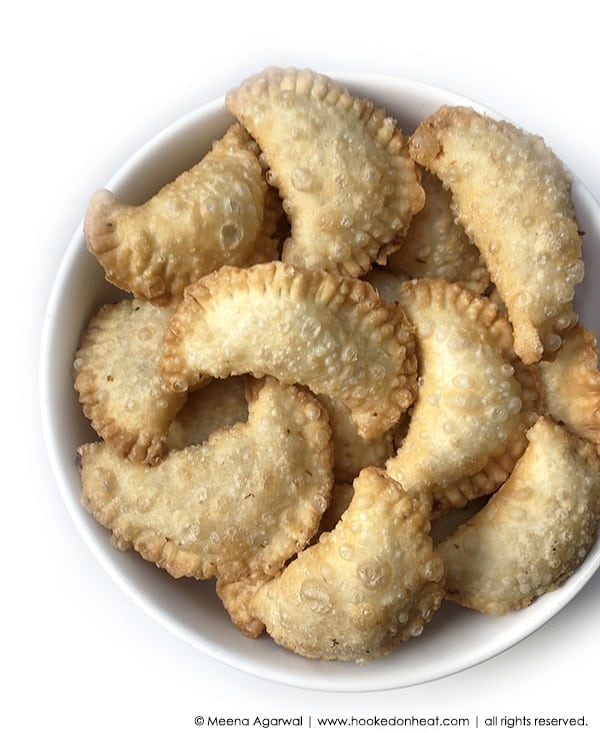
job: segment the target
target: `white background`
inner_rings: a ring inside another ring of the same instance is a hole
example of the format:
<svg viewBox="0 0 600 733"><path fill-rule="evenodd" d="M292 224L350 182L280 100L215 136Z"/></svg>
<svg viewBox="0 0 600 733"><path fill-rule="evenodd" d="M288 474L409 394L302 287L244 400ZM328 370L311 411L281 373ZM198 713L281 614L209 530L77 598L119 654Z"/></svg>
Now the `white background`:
<svg viewBox="0 0 600 733"><path fill-rule="evenodd" d="M149 619L108 579L78 534L62 504L44 452L37 403L38 346L44 306L62 253L81 221L89 197L146 140L182 114L238 84L245 76L270 64L305 66L324 71L361 71L391 74L440 85L480 101L543 137L600 201L598 36L591 3L477 2L311 2L132 2L22 3L0 11L0 175L2 279L1 433L4 468L0 509L2 597L0 604L0 730L15 731L194 731L194 715L481 715L586 714L593 730L599 730L597 660L600 649L600 578L597 574L574 601L546 626L518 646L477 667L436 682L397 691L355 694L307 692L249 677L202 656Z"/></svg>

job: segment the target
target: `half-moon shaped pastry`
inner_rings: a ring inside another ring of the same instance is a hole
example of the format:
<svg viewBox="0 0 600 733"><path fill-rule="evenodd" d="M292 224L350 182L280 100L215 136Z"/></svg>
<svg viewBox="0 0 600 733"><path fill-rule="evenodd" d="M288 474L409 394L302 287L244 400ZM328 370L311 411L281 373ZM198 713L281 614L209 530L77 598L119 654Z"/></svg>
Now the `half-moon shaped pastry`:
<svg viewBox="0 0 600 733"><path fill-rule="evenodd" d="M469 108L444 106L420 124L410 140L410 151L415 160L439 177L452 194L454 207L459 221L482 254L493 282L506 306L514 331L515 351L525 363L536 363L545 353L553 353L560 345L562 336L577 320L573 307L574 287L583 279L584 265L581 256L581 239L570 194L570 178L561 163L540 137L529 134L504 121L496 121Z"/></svg>
<svg viewBox="0 0 600 733"><path fill-rule="evenodd" d="M481 510L438 546L448 571L447 588L448 598L460 604L489 614L500 615L529 605L534 598L559 586L583 561L596 540L600 511L600 460L591 445L570 434L549 418L543 417L528 432L529 445L510 477Z"/></svg>
<svg viewBox="0 0 600 733"><path fill-rule="evenodd" d="M412 328L401 309L380 299L368 283L323 272L315 272L278 262L271 262L247 268L224 267L188 287L183 301L177 309L165 334L161 368L164 379L172 389L182 391L192 388L203 374L220 377L249 372L258 377L268 374L284 382L306 384L316 394L324 394L343 403L350 408L359 433L364 438L376 438L391 428L413 401L416 389L416 363Z"/></svg>
<svg viewBox="0 0 600 733"><path fill-rule="evenodd" d="M491 492L505 479L526 446L525 433L534 419L538 393L534 377L514 356L511 326L487 298L477 295L465 287L442 280L413 280L399 284L396 299L416 328L417 350L419 365L419 388L407 432L396 454L386 465L387 472L409 491L433 491L433 509L438 512L465 505L469 500Z"/></svg>
<svg viewBox="0 0 600 733"><path fill-rule="evenodd" d="M103 443L86 444L79 449L83 504L99 523L111 530L118 545L132 547L147 560L163 568L175 577L190 576L198 579L217 576L229 582L254 574L268 576L275 574L287 560L306 545L318 527L322 515L328 504L333 481L332 469L333 459L327 414L316 399L305 390L269 379L250 405L248 422L217 431L202 445L172 451L156 466L148 467L125 460Z"/></svg>
<svg viewBox="0 0 600 733"><path fill-rule="evenodd" d="M283 245L282 261L308 268L355 276L365 273L376 260L383 261L386 254L400 246L397 238L405 233L413 215L423 207L424 196L413 161L409 157L404 138L393 119L370 101L353 96L342 86L326 76L310 70L270 68L249 78L226 96L226 105L259 144L268 168L268 181L278 189L291 225L291 235Z"/></svg>
<svg viewBox="0 0 600 733"><path fill-rule="evenodd" d="M179 302L185 286L222 265L248 265L276 258L278 242L274 236L280 211L278 197L267 185L255 145L241 126L235 124L201 161L165 186L144 204L133 206L122 203L110 191L102 190L91 197L83 227L88 247L104 268L108 281L140 298L164 305Z"/></svg>
<svg viewBox="0 0 600 733"><path fill-rule="evenodd" d="M380 469L369 467L364 469L354 483L354 494L349 506L334 529L321 535L318 543L306 549L277 576L258 589L250 603L250 611L265 624L267 632L280 645L308 658L366 661L388 653L400 642L420 634L439 606L444 596L444 566L433 549L428 514L401 487Z"/></svg>

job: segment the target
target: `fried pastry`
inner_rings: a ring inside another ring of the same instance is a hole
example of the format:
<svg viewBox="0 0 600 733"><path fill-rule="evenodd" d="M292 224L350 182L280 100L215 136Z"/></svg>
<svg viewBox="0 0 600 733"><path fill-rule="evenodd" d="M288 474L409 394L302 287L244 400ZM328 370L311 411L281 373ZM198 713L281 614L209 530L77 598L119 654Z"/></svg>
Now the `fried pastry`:
<svg viewBox="0 0 600 733"><path fill-rule="evenodd" d="M600 373L598 369L598 349L595 335L581 324L577 324L563 339L563 343L552 361L541 361L539 365L542 380L544 396L548 412L554 419L563 423L574 433L595 444L600 452Z"/></svg>
<svg viewBox="0 0 600 733"><path fill-rule="evenodd" d="M365 661L387 654L400 642L420 634L439 606L444 595L444 568L431 543L428 517L402 488L380 469L369 467L364 469L354 483L354 494L350 505L333 531L322 534L317 544L306 549L277 576L261 587L250 601L250 611L266 625L267 632L279 645L310 658Z"/></svg>
<svg viewBox="0 0 600 733"><path fill-rule="evenodd" d="M479 512L437 547L447 567L447 597L460 604L489 614L500 615L529 605L534 598L557 587L568 578L583 561L596 539L600 510L600 460L591 445L570 434L547 417L543 417L528 431L529 445L510 477Z"/></svg>
<svg viewBox="0 0 600 733"><path fill-rule="evenodd" d="M265 631L265 625L250 610L251 601L257 592L270 578L260 575L229 582L217 578L216 587L217 594L234 625L246 636L253 639L258 637Z"/></svg>
<svg viewBox="0 0 600 733"><path fill-rule="evenodd" d="M385 268L396 274L406 275L410 278L440 278L453 282L460 282L477 293L482 293L489 284L489 274L480 252L466 234L465 230L456 220L451 207L452 198L439 179L424 168L421 172L421 183L425 191L426 196L424 208L414 216L400 248L389 256Z"/></svg>
<svg viewBox="0 0 600 733"><path fill-rule="evenodd" d="M291 236L283 245L282 260L291 264L344 275L357 276L369 270L373 261L383 261L387 254L399 246L398 238L405 233L412 217L424 205L424 196L414 164L408 154L404 138L393 119L370 101L353 96L342 86L325 76L309 70L270 68L249 78L226 96L226 105L257 141L269 168L268 181L278 189L291 225Z"/></svg>
<svg viewBox="0 0 600 733"><path fill-rule="evenodd" d="M358 433L349 408L341 402L330 398L325 395L317 395L319 400L327 410L330 418L334 453L334 477L337 482L352 482L363 467L374 466L382 467L394 452L393 431L389 430L379 437L368 440L361 437Z"/></svg>
<svg viewBox="0 0 600 733"><path fill-rule="evenodd" d="M414 280L399 284L397 300L415 326L419 364L419 388L407 433L395 456L386 463L386 471L410 491L432 491L435 513L465 505L469 500L492 491L505 479L526 446L525 433L536 417L532 407L537 406L538 393L534 379L514 356L511 326L489 300L460 285L441 280Z"/></svg>
<svg viewBox="0 0 600 733"><path fill-rule="evenodd" d="M74 360L74 384L85 414L98 434L118 452L134 461L152 464L160 459L166 448L166 437L170 422L186 401L186 396L172 391L162 382L159 372L159 358L164 332L174 310L135 299L104 305L91 320L83 335Z"/></svg>
<svg viewBox="0 0 600 733"><path fill-rule="evenodd" d="M328 504L333 481L332 470L333 459L327 414L316 400L305 390L269 379L249 406L248 422L214 432L206 443L170 453L157 465L150 468L125 460L103 443L86 444L79 449L82 485L82 501L86 509L122 543L129 543L143 557L168 571L174 577L189 576L200 579L217 575L228 583L253 574L272 576L311 539Z"/></svg>
<svg viewBox="0 0 600 733"><path fill-rule="evenodd" d="M274 236L280 207L274 192L268 188L255 145L240 125L235 123L200 162L168 184L144 204L132 206L121 202L108 190L97 191L90 201L83 226L88 248L104 268L107 280L138 297L160 304L171 304L180 300L185 286L222 265L247 265L276 258L278 242Z"/></svg>
<svg viewBox="0 0 600 733"><path fill-rule="evenodd" d="M239 376L221 380L213 379L205 386L189 394L186 404L175 417L170 425L166 440L166 450L180 449L205 442L215 430L232 426L239 422L246 422L248 417L248 402L246 398L246 379Z"/></svg>
<svg viewBox="0 0 600 733"><path fill-rule="evenodd" d="M390 429L413 401L416 389L416 362L412 329L401 309L381 300L371 286L362 281L321 272L313 272L279 262L273 262L246 268L224 267L189 287L165 334L161 368L166 383L175 390L184 391L193 387L201 374L221 377L249 372L258 377L268 374L288 383L306 384L315 394L324 394L343 403L350 408L359 433L365 439L377 438Z"/></svg>
<svg viewBox="0 0 600 733"><path fill-rule="evenodd" d="M453 202L458 219L481 252L491 276L507 309L514 331L515 351L525 363L534 363L560 346L561 336L577 321L573 306L574 289L583 277L584 267L581 255L581 239L570 194L570 178L560 162L540 137L528 134L507 122L497 121L464 107L442 107L418 126L410 141L410 151L415 160L439 177L452 194Z"/></svg>
<svg viewBox="0 0 600 733"><path fill-rule="evenodd" d="M258 591L269 579L263 576L246 578L232 583L226 583L217 579L216 590L218 595L234 624L249 638L257 638L265 629L264 623L258 619L251 609L252 600ZM311 543L317 543L321 535L334 529L349 506L354 493L354 487L352 483L334 483L329 504L322 517L319 528Z"/></svg>

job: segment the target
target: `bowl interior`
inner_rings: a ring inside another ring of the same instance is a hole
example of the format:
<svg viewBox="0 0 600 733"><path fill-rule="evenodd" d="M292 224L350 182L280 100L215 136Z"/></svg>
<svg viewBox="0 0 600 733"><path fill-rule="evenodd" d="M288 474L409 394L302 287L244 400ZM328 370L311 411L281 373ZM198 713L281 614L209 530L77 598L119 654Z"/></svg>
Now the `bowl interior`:
<svg viewBox="0 0 600 733"><path fill-rule="evenodd" d="M215 595L212 583L174 579L132 553L122 553L109 544L109 533L86 513L79 503L80 483L74 456L79 445L96 437L83 415L72 384L72 361L84 325L101 304L118 300L124 295L105 282L101 267L87 251L80 228L69 245L58 272L46 312L40 370L42 421L50 460L62 497L77 527L105 570L131 598L156 620L202 652L236 668L270 680L313 689L336 691L361 691L391 689L429 681L463 670L491 657L525 638L556 614L588 580L600 564L600 544L596 545L582 566L561 588L536 600L530 607L497 619L445 603L421 636L401 645L392 655L365 665L305 660L281 649L266 637L249 641L233 626ZM183 118L146 144L105 185L125 201L134 204L142 202L180 172L197 162L232 121L220 98ZM430 86L394 78L365 75L336 76L356 94L367 96L394 116L405 133L410 133L419 121L443 104L465 104L497 116L475 102ZM576 304L583 323L596 332L600 331L600 290L592 287L590 272L600 272L600 210L582 183L574 178L573 195L581 228L585 231L584 249L587 277L578 289Z"/></svg>

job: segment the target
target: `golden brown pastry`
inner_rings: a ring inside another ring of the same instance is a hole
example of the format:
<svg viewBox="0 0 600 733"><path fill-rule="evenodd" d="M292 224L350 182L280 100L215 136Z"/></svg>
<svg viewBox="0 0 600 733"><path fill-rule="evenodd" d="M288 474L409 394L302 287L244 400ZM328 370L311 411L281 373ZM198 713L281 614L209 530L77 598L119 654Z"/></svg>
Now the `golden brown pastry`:
<svg viewBox="0 0 600 733"><path fill-rule="evenodd" d="M515 351L526 364L534 363L560 346L561 336L577 321L573 306L574 287L583 279L584 268L581 252L581 239L570 194L570 178L560 162L540 137L529 134L504 121L496 121L469 108L445 106L420 123L410 141L410 151L415 160L437 176L451 192L458 220L481 252L491 276L507 309L515 334Z"/></svg>
<svg viewBox="0 0 600 733"><path fill-rule="evenodd" d="M360 436L353 420L351 410L341 402L330 398L325 395L317 395L319 400L327 410L330 420L334 452L334 476L337 482L352 482L364 467L371 466L383 467L387 459L394 454L393 430L389 430L378 437L368 440Z"/></svg>
<svg viewBox="0 0 600 733"><path fill-rule="evenodd" d="M394 120L367 100L353 96L342 86L324 75L308 70L270 68L247 79L226 96L226 105L257 141L269 168L268 181L278 189L291 225L291 236L283 245L282 260L291 264L346 275L357 276L369 270L374 260L383 261L386 254L398 247L397 238L405 233L412 216L423 207L424 195L403 137Z"/></svg>
<svg viewBox="0 0 600 733"><path fill-rule="evenodd" d="M500 615L529 605L535 597L554 589L564 582L583 561L596 540L600 509L600 460L591 445L571 435L547 417L543 417L528 431L529 445L510 477L481 510L438 546L448 571L447 588L448 598L460 604L489 614Z"/></svg>
<svg viewBox="0 0 600 733"><path fill-rule="evenodd" d="M595 444L600 452L600 373L598 369L598 352L596 336L582 325L578 324L563 337L563 343L552 361L541 361L539 366L547 412L558 421L563 422L571 431Z"/></svg>
<svg viewBox="0 0 600 733"><path fill-rule="evenodd" d="M511 326L486 297L477 295L463 286L445 280L423 280L406 281L398 287L397 300L415 326L419 364L419 389L407 432L395 456L386 463L386 471L410 491L432 491L435 512L465 505L469 500L491 492L505 479L526 446L525 432L535 418L534 409L538 395L534 379L514 356Z"/></svg>
<svg viewBox="0 0 600 733"><path fill-rule="evenodd" d="M426 194L424 209L414 216L400 248L389 256L386 263L386 268L393 273L404 275L410 278L442 278L451 282L458 282L481 294L489 284L489 275L480 252L466 234L463 227L456 221L451 205L452 197L436 176L424 169L421 172L421 182Z"/></svg>
<svg viewBox="0 0 600 733"><path fill-rule="evenodd" d="M214 432L206 443L169 453L162 462L151 468L125 460L103 443L86 444L79 449L82 485L82 501L86 509L124 545L130 544L145 559L163 568L175 577L190 576L198 579L217 576L229 582L254 574L272 575L313 537L328 502L333 482L332 469L333 459L328 418L320 404L307 391L269 379L249 406L249 422Z"/></svg>
<svg viewBox="0 0 600 733"><path fill-rule="evenodd" d="M75 387L85 414L98 434L119 453L135 461L156 464L166 449L166 436L172 419L185 403L186 395L172 391L160 379L159 360L164 332L174 310L134 299L103 306L91 320L84 332L74 360Z"/></svg>
<svg viewBox="0 0 600 733"><path fill-rule="evenodd" d="M444 595L444 570L442 562L433 550L428 517L404 490L380 469L370 467L364 469L354 483L354 494L350 505L333 531L321 535L318 543L305 550L277 576L260 588L250 602L251 612L266 625L267 631L277 643L301 655L312 658L366 661L388 653L400 642L420 634L439 606Z"/></svg>
<svg viewBox="0 0 600 733"><path fill-rule="evenodd" d="M223 265L247 265L276 258L278 242L275 237L280 205L273 191L268 188L255 145L240 125L233 125L200 162L165 186L144 204L133 206L120 202L109 190L98 191L90 201L83 226L88 248L96 257L105 270L107 280L139 298L165 305L178 302L188 284Z"/></svg>
<svg viewBox="0 0 600 733"><path fill-rule="evenodd" d="M251 601L258 589L264 585L269 578L262 575L247 577L230 583L218 578L216 584L216 592L232 622L247 638L256 638L262 634L265 629L264 625L250 610Z"/></svg>
<svg viewBox="0 0 600 733"><path fill-rule="evenodd" d="M174 390L184 391L194 386L201 375L224 377L235 374L250 373L258 377L268 374L284 382L305 384L316 394L324 394L343 403L350 408L359 433L364 438L376 438L390 429L413 401L416 388L416 364L412 329L400 308L382 301L370 285L362 281L321 272L312 272L279 262L272 262L247 268L223 268L189 287L165 334L161 368L166 383Z"/></svg>

